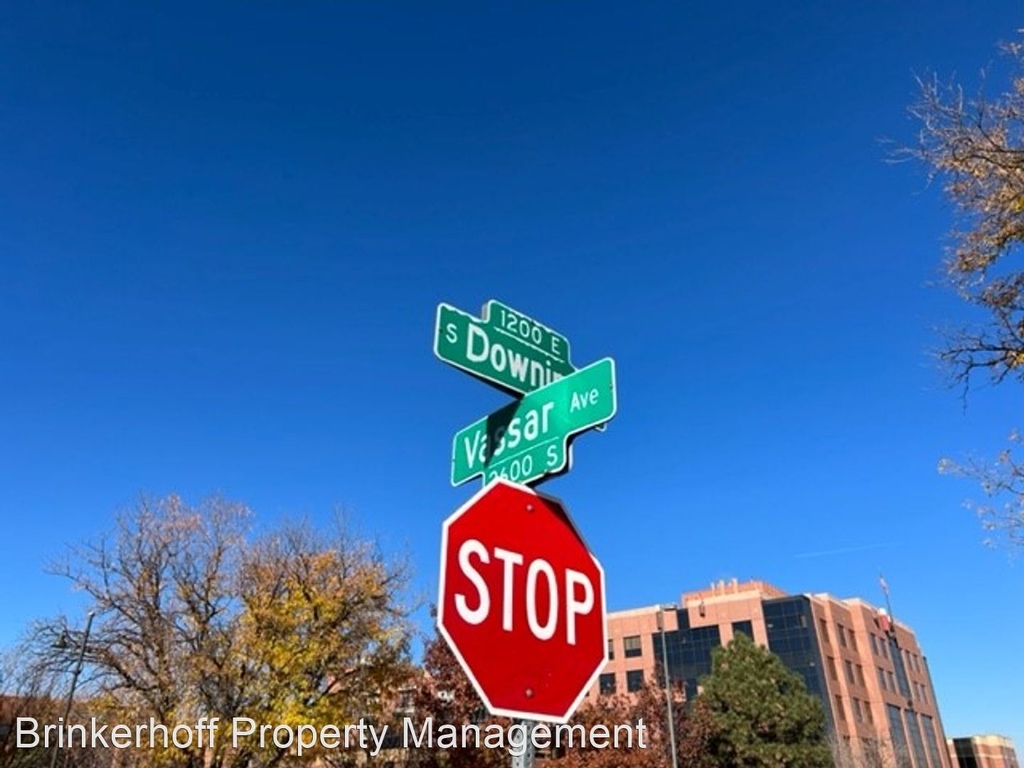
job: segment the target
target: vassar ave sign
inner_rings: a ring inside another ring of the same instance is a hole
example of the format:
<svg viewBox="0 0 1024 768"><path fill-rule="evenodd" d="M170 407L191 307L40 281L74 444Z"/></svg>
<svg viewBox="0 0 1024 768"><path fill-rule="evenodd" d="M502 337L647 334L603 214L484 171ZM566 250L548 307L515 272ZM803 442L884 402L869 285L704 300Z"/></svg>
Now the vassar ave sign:
<svg viewBox="0 0 1024 768"><path fill-rule="evenodd" d="M495 715L565 723L596 679L605 662L606 647L604 574L602 568L589 551L561 502L524 486L498 479L483 489L445 521L443 525L438 626L489 711Z"/></svg>
<svg viewBox="0 0 1024 768"><path fill-rule="evenodd" d="M490 300L484 306L481 320L446 303L439 304L436 319L434 346L435 355L443 361L501 389L515 395L526 394L577 370L569 361L569 342L564 336L498 301Z"/></svg>
<svg viewBox="0 0 1024 768"><path fill-rule="evenodd" d="M614 360L605 358L528 394L458 432L453 441L452 484L457 485L482 474L485 484L499 476L520 483L528 483L544 476L564 471L569 463L568 441L571 436L606 422L615 415L616 403Z"/></svg>

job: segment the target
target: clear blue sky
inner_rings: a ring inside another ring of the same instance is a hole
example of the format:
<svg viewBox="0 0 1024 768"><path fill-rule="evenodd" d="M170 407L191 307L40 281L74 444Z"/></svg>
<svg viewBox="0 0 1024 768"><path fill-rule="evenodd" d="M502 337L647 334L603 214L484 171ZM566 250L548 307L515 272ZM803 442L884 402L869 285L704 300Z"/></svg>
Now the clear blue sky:
<svg viewBox="0 0 1024 768"><path fill-rule="evenodd" d="M433 309L442 299L473 312L497 297L568 335L577 364L610 355L619 363L619 414L606 432L579 438L574 471L544 486L567 501L607 572L610 609L667 601L719 578L763 578L793 592L825 592L880 601L879 567L892 587L895 613L915 628L929 657L948 733L1003 732L1024 748L1024 577L1005 551L985 549L977 521L960 505L976 488L935 472L940 457L996 453L1021 412L1020 387L977 387L965 411L927 352L939 342L931 328L968 317L954 296L934 286L951 211L918 167L886 164L881 138L911 141L915 71L974 78L1021 22L1020 3L628 3L488 8L483 4L169 4L8 3L0 27L0 578L4 588L0 643L10 642L34 616L81 609L65 583L42 570L68 544L97 534L142 491L197 499L214 490L248 503L268 522L290 512L325 518L340 504L390 551L409 554L420 595L435 596L440 523L478 487L448 485L451 436L508 399L431 356Z"/></svg>

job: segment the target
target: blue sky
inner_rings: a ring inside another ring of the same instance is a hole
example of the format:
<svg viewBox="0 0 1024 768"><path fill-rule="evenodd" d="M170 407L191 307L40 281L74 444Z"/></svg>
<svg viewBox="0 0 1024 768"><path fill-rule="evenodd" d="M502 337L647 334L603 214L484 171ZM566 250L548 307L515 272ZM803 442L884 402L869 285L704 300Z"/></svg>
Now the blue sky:
<svg viewBox="0 0 1024 768"><path fill-rule="evenodd" d="M448 486L452 434L506 402L508 398L433 358L433 310L440 300L474 312L496 297L569 336L577 365L611 355L618 364L619 412L607 431L578 439L573 472L543 487L565 499L607 572L610 609L667 601L719 578L762 578L789 590L881 599L876 576L884 569L897 615L915 628L928 656L948 733L1002 732L1024 747L1024 670L1019 663L1024 583L1019 562L981 545L982 531L961 503L977 489L935 472L941 457L996 453L1022 404L1015 385L975 387L965 409L929 355L937 327L971 318L951 293L935 286L952 211L918 167L888 164L882 139L913 140L914 74L957 75L971 82L1021 24L1019 3L624 3L488 8L478 4L179 4L167 5L37 3L8 5L0 29L0 498L0 579L6 585L0 644L11 641L33 617L81 608L66 584L42 570L67 544L97 535L142 492L199 498L215 490L250 504L264 521L304 512L325 520L338 505L389 551L409 555L419 595L435 596L440 525L478 486Z"/></svg>

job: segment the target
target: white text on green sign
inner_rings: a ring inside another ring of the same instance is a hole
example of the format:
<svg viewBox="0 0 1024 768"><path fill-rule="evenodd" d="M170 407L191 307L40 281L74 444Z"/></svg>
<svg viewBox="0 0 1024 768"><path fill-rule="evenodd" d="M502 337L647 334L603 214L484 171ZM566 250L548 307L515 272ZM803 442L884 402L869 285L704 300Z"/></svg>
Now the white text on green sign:
<svg viewBox="0 0 1024 768"><path fill-rule="evenodd" d="M564 336L495 300L485 303L481 320L446 303L438 305L434 347L436 357L512 394L526 394L547 385L577 370L569 361L569 342Z"/></svg>
<svg viewBox="0 0 1024 768"><path fill-rule="evenodd" d="M458 485L481 474L485 484L496 477L504 477L515 482L528 483L549 474L555 474L565 470L569 456L568 441L571 436L611 420L616 410L614 360L605 358L528 395L493 413L457 433L453 442L452 485Z"/></svg>

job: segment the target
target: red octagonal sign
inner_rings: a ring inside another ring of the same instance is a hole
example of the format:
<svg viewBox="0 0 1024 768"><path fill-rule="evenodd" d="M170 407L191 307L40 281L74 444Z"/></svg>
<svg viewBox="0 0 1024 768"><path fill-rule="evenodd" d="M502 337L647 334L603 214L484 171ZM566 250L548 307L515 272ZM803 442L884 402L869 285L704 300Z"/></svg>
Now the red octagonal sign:
<svg viewBox="0 0 1024 768"><path fill-rule="evenodd" d="M497 478L444 521L442 541L438 626L491 714L565 723L596 679L606 659L604 571L588 549L561 502L526 487Z"/></svg>

